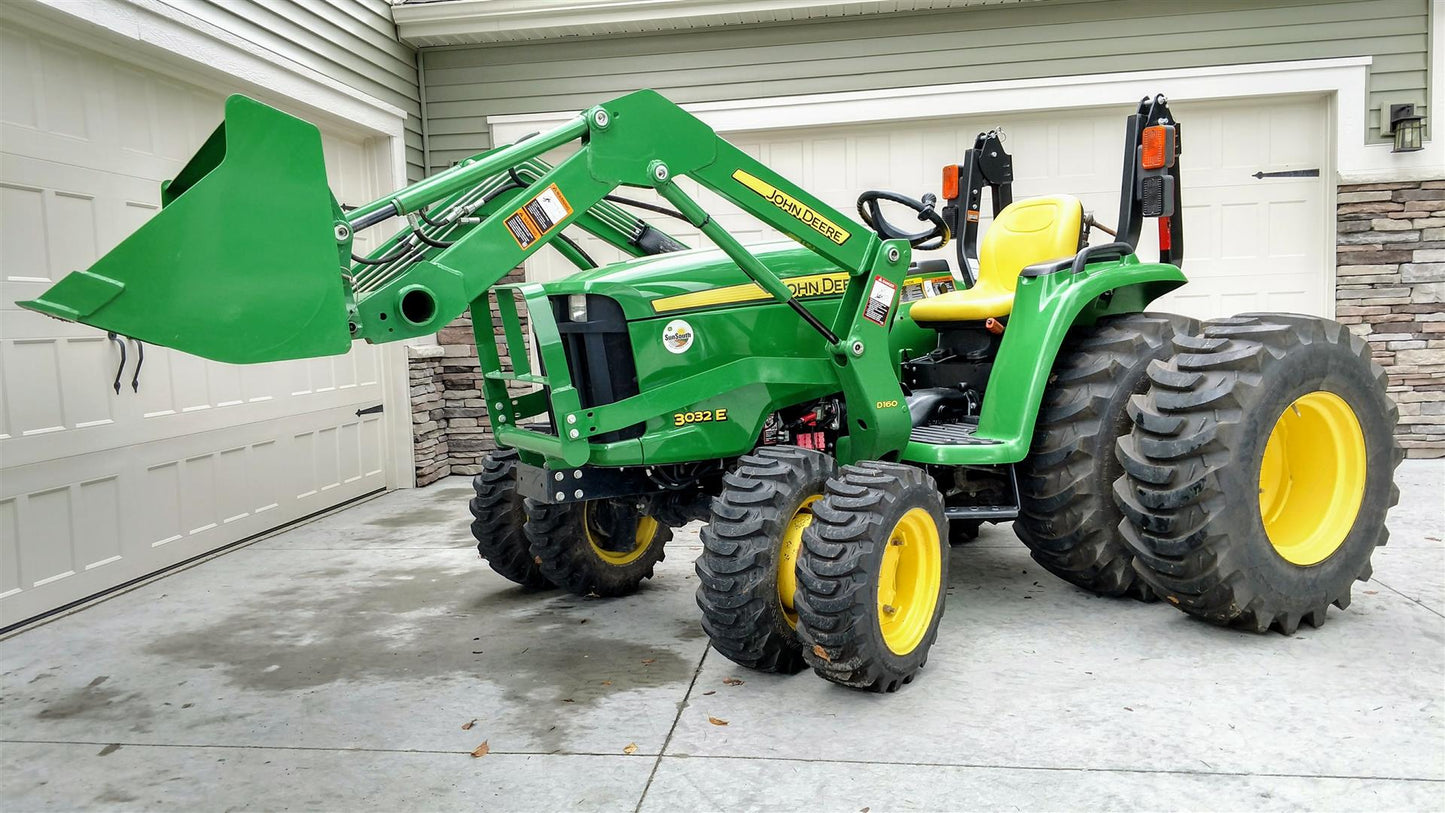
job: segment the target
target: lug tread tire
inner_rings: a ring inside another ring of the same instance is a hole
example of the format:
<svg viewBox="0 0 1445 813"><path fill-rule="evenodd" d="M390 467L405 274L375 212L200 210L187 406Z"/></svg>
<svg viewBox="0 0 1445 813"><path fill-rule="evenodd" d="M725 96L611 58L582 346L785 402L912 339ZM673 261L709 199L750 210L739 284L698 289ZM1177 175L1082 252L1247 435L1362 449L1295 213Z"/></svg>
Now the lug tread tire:
<svg viewBox="0 0 1445 813"><path fill-rule="evenodd" d="M796 605L805 661L824 679L846 686L877 692L893 692L912 681L926 662L944 610L950 549L942 499L932 478L916 467L877 461L866 461L844 467L828 482L824 498L814 505L815 520L803 534L803 549L799 557ZM908 655L895 655L883 640L877 613L877 568L894 525L911 508L922 508L931 514L939 532L942 575L934 615L920 643Z"/></svg>
<svg viewBox="0 0 1445 813"><path fill-rule="evenodd" d="M483 457L482 471L473 478L474 497L469 501L469 509L474 519L470 526L479 554L496 573L524 587L537 590L554 587L553 583L543 575L533 560L523 528L527 518L524 500L516 489L517 451L509 449L500 449Z"/></svg>
<svg viewBox="0 0 1445 813"><path fill-rule="evenodd" d="M1042 403L1030 456L1019 466L1020 514L1012 528L1040 565L1065 581L1101 596L1127 596L1148 602L1158 598L1132 567L1133 556L1117 530L1122 516L1113 499L1112 482L1123 473L1115 453L1115 440L1133 428L1127 409L1130 397L1148 389L1148 364L1171 354L1173 336L1198 331L1197 320L1166 313L1135 313L1108 318L1070 335L1057 359Z"/></svg>
<svg viewBox="0 0 1445 813"><path fill-rule="evenodd" d="M1317 627L1325 622L1328 606L1348 607L1352 582L1370 578L1372 551L1386 542L1385 514L1399 499L1392 472L1404 455L1393 435L1399 412L1386 392L1386 373L1372 361L1368 344L1337 322L1295 314L1249 314L1206 322L1198 336L1176 336L1174 356L1151 367L1149 391L1132 399L1129 410L1135 428L1117 443L1123 472L1112 488L1124 518L1119 530L1135 556L1135 568L1158 593L1187 613L1218 624L1292 635L1302 622ZM1324 561L1306 568L1289 564L1275 553L1263 528L1258 509L1259 455L1277 417L1300 393L1324 389L1346 399L1359 421L1366 443L1366 483L1360 511L1341 546Z"/></svg>
<svg viewBox="0 0 1445 813"><path fill-rule="evenodd" d="M637 592L643 580L653 577L655 565L664 559L664 545L673 538L671 528L660 522L647 550L637 559L624 565L607 564L596 555L586 534L584 503L550 504L526 499L528 519L524 528L533 561L541 573L557 586L579 596L618 597Z"/></svg>
<svg viewBox="0 0 1445 813"><path fill-rule="evenodd" d="M805 667L802 642L784 614L777 595L777 560L783 535L803 501L820 493L837 466L832 458L820 452L787 446L761 448L742 458L724 478L724 488L713 502L711 521L700 532L703 550L695 565L699 583L695 599L703 614L702 625L716 651L742 666L768 672L794 674Z"/></svg>

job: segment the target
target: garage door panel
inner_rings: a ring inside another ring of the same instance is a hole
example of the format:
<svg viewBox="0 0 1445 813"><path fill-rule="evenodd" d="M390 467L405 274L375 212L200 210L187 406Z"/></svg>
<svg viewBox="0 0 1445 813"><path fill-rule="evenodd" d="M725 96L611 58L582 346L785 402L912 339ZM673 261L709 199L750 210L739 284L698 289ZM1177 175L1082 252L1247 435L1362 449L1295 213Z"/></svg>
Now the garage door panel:
<svg viewBox="0 0 1445 813"><path fill-rule="evenodd" d="M0 185L0 220L18 235L46 235L45 189L8 182ZM7 282L18 283L35 282L46 286L51 282L48 240L41 239L17 239L0 241L0 266Z"/></svg>
<svg viewBox="0 0 1445 813"><path fill-rule="evenodd" d="M58 340L35 340L7 342L4 347L6 382L6 399L10 407L10 425L8 434L12 437L21 437L58 432L74 425L67 418L61 393L62 387L60 355L58 351Z"/></svg>
<svg viewBox="0 0 1445 813"><path fill-rule="evenodd" d="M86 467L92 476L78 483L56 483L56 466L36 465L6 470L6 496L0 499L0 598L6 598L0 623L9 623L54 606L55 597L35 588L64 585L67 596L84 596L275 526L285 520L324 509L341 499L381 488L386 484L380 463L381 423L375 415L360 419L331 415L332 425L311 431L264 438L260 427L239 427L220 445L214 437L187 440L185 454L174 456L176 444L163 442L100 452L87 458Z"/></svg>
<svg viewBox="0 0 1445 813"><path fill-rule="evenodd" d="M221 119L223 95L35 33L0 32L0 257L0 465L0 624L7 624L385 486L381 416L356 416L358 409L382 402L381 349L357 344L347 356L264 365L226 365L147 345L136 392L131 389L139 353L130 341L120 394L112 389L121 350L97 329L52 320L18 308L14 302L35 297L66 274L89 265L159 211L159 181L175 175ZM359 203L374 196L385 153L363 140L328 131L321 137L333 187Z"/></svg>

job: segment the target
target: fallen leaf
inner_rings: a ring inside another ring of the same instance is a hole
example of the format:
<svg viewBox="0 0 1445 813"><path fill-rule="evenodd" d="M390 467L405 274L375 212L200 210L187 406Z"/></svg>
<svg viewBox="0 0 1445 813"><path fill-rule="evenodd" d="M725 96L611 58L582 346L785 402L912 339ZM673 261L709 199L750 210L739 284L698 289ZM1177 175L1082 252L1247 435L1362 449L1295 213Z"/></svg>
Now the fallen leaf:
<svg viewBox="0 0 1445 813"><path fill-rule="evenodd" d="M563 698L560 702L567 703L573 703L575 702L573 698Z"/></svg>
<svg viewBox="0 0 1445 813"><path fill-rule="evenodd" d="M655 663L655 659L649 658L643 660L642 658L641 663L646 665Z"/></svg>
<svg viewBox="0 0 1445 813"><path fill-rule="evenodd" d="M581 619L578 624L584 624L588 623L588 619Z"/></svg>
<svg viewBox="0 0 1445 813"><path fill-rule="evenodd" d="M1130 707L1124 707L1123 706L1124 710L1132 712L1134 711L1134 709Z"/></svg>
<svg viewBox="0 0 1445 813"><path fill-rule="evenodd" d="M716 692L715 690L711 690L703 693L702 692L703 696L707 696L715 694Z"/></svg>
<svg viewBox="0 0 1445 813"><path fill-rule="evenodd" d="M869 813L870 809L870 807L864 807L860 809L859 813Z"/></svg>
<svg viewBox="0 0 1445 813"><path fill-rule="evenodd" d="M629 755L633 754L638 750L638 746L634 743L629 743L623 750L625 754Z"/></svg>
<svg viewBox="0 0 1445 813"><path fill-rule="evenodd" d="M461 726L461 730L471 730L477 721L476 719L472 719L472 720L466 723Z"/></svg>
<svg viewBox="0 0 1445 813"><path fill-rule="evenodd" d="M612 681L608 680L604 681L601 681L601 685L606 686L610 686L612 685Z"/></svg>
<svg viewBox="0 0 1445 813"><path fill-rule="evenodd" d="M489 753L489 745L488 741L484 741L471 752L471 756L475 758L483 757Z"/></svg>
<svg viewBox="0 0 1445 813"><path fill-rule="evenodd" d="M815 644L812 650L815 655L826 662L831 663L831 657L821 645Z"/></svg>
<svg viewBox="0 0 1445 813"><path fill-rule="evenodd" d="M732 686L743 685L744 681L741 679L734 677L727 677L729 678L724 678L722 682L726 685Z"/></svg>
<svg viewBox="0 0 1445 813"><path fill-rule="evenodd" d="M708 719L710 723L716 726L725 726L729 725L729 721L714 717L710 716L709 715Z"/></svg>

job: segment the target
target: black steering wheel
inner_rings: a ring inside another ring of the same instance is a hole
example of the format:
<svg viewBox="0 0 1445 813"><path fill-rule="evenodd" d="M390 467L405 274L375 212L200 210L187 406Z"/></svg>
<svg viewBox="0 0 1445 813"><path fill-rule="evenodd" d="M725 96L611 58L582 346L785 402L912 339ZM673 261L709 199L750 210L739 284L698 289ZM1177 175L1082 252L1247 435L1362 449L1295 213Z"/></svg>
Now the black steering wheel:
<svg viewBox="0 0 1445 813"><path fill-rule="evenodd" d="M951 238L951 232L943 218L935 209L937 198L932 194L925 194L921 201L889 191L869 190L860 195L857 202L857 211L864 223L885 239L906 239L912 247L922 250L931 250L942 248ZM917 220L931 224L930 228L920 232L905 232L887 221L882 215L879 205L880 200L899 204L917 212Z"/></svg>

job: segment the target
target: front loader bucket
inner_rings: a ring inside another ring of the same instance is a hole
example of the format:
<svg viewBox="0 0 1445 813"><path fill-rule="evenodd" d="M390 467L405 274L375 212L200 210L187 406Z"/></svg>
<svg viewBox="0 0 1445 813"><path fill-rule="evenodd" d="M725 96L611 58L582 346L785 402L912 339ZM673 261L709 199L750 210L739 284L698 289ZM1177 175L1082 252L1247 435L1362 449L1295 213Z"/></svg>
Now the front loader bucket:
<svg viewBox="0 0 1445 813"><path fill-rule="evenodd" d="M219 361L247 363L341 354L350 348L346 288L342 275L351 240L338 243L335 226L343 217L327 185L320 134L315 126L238 94L225 102L225 120L175 178L161 187L162 210L87 270L71 272L37 299L19 304L32 310Z"/></svg>

